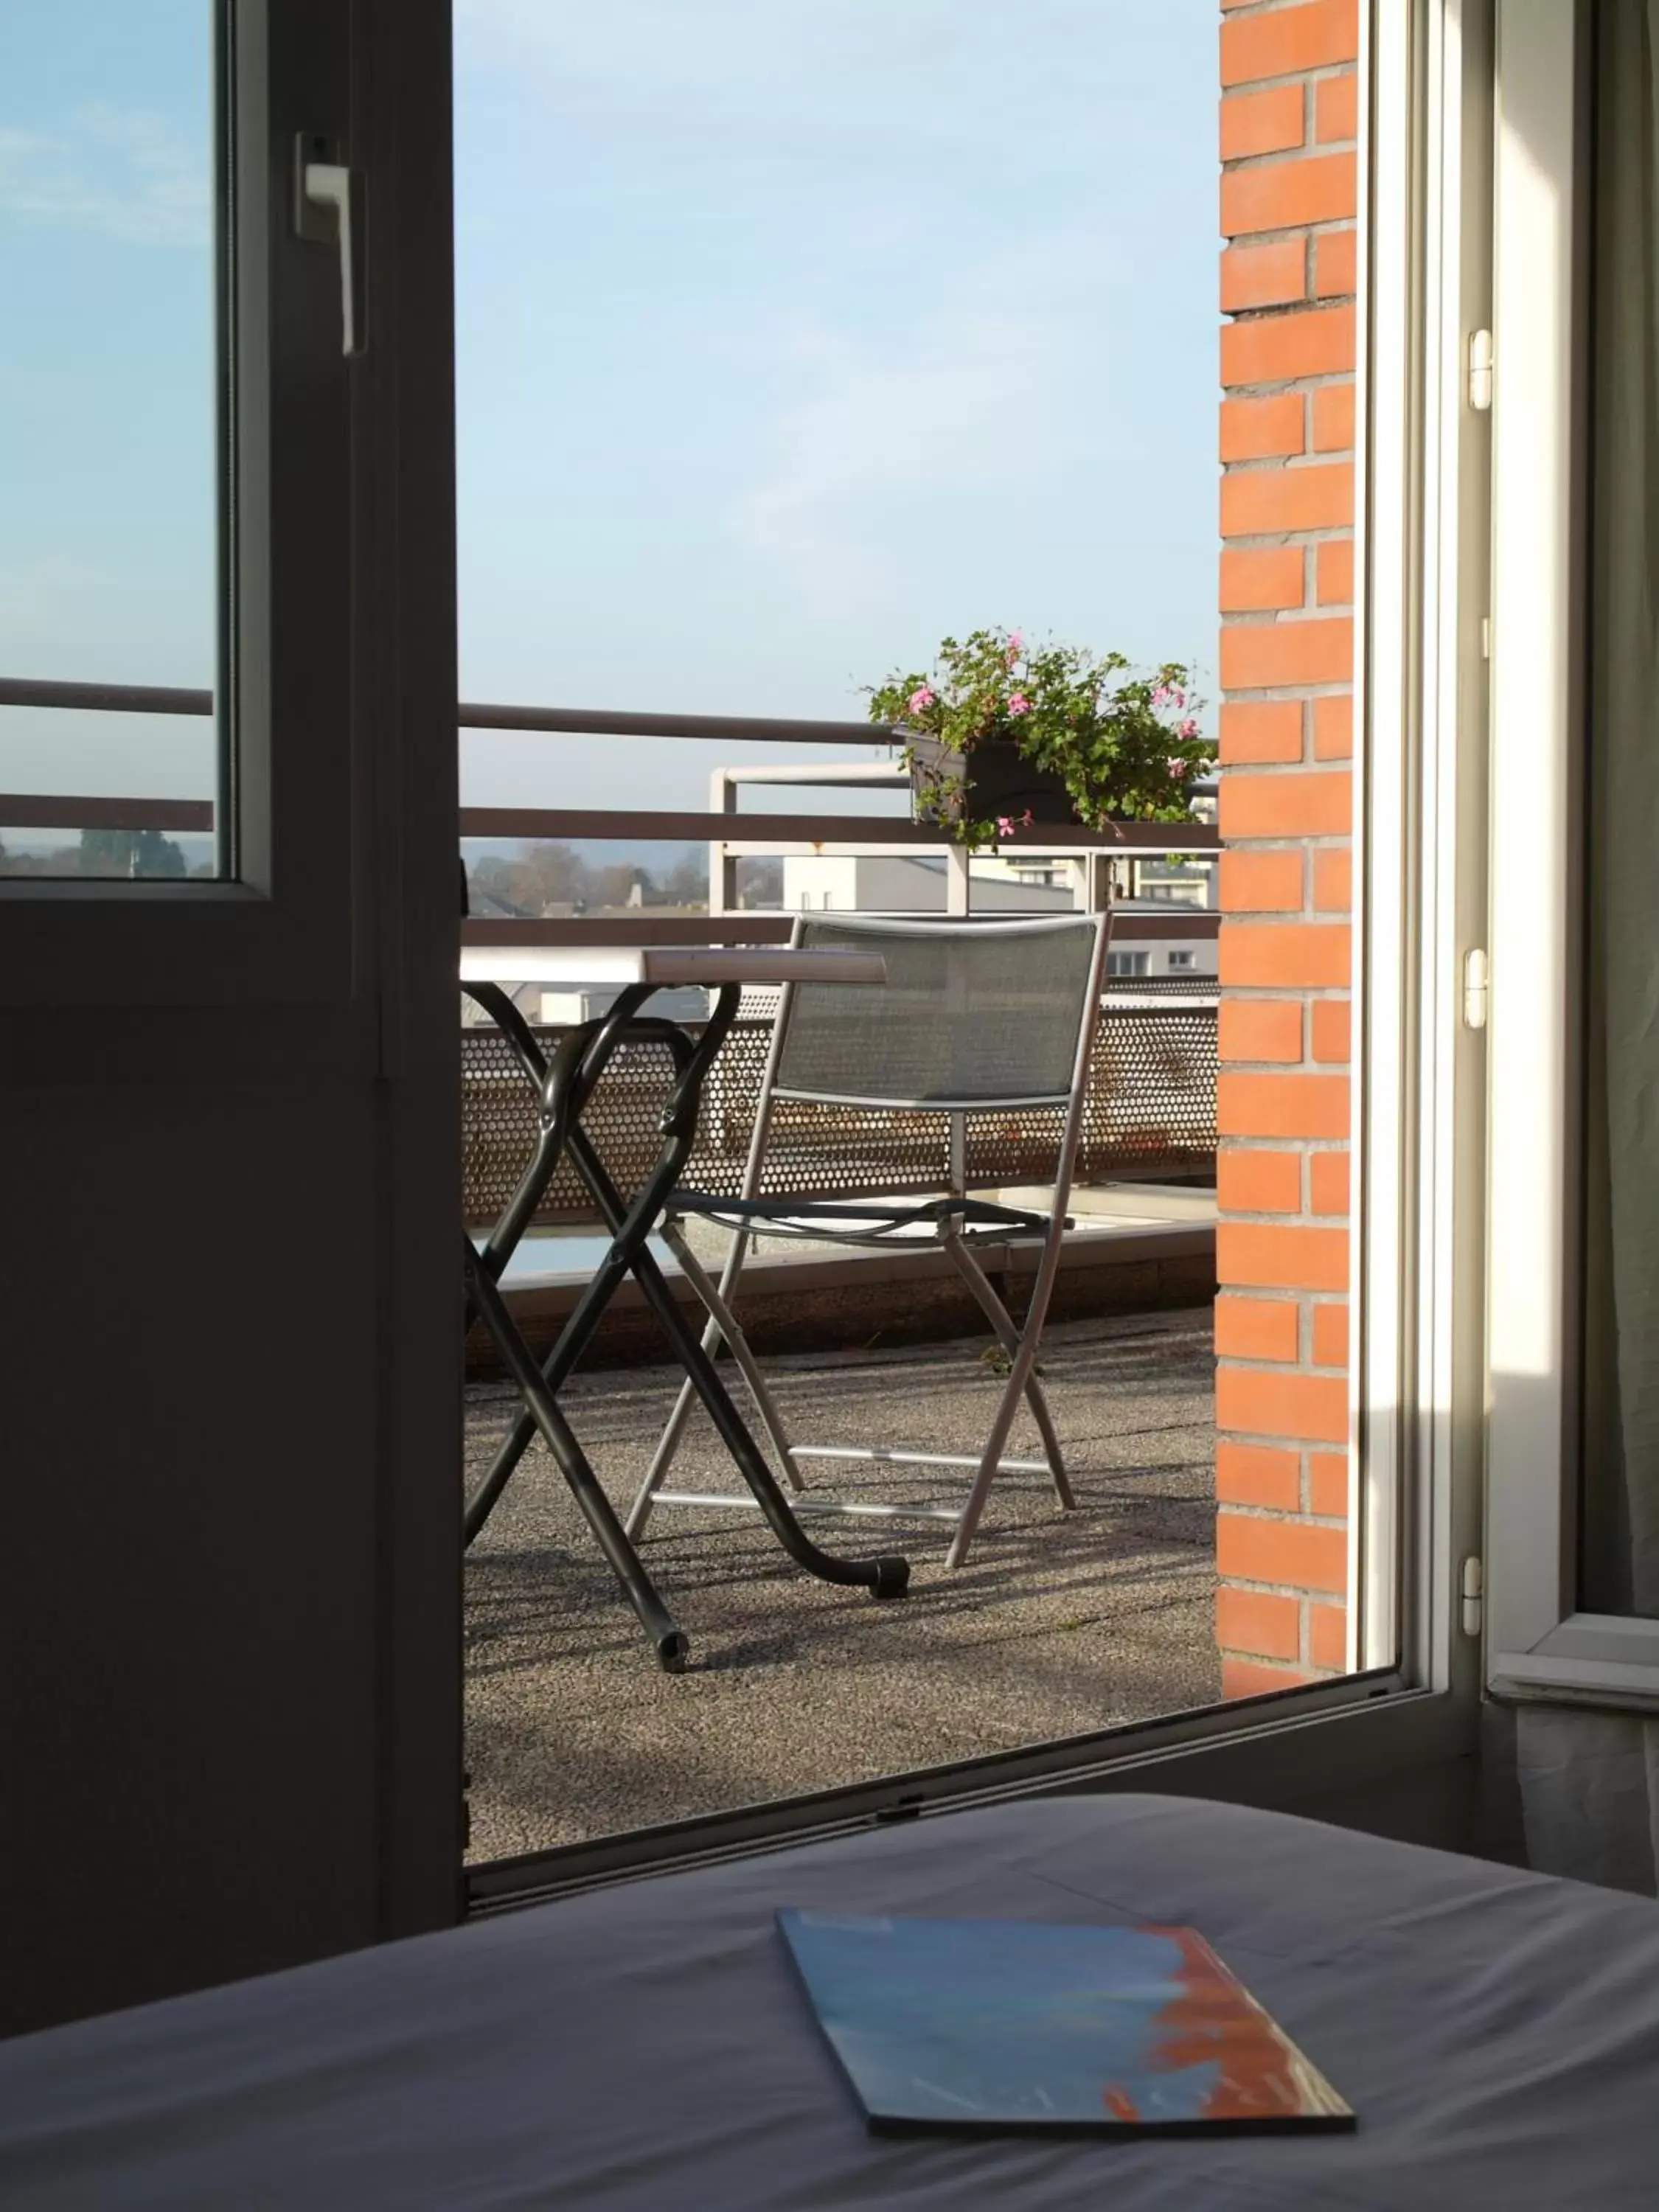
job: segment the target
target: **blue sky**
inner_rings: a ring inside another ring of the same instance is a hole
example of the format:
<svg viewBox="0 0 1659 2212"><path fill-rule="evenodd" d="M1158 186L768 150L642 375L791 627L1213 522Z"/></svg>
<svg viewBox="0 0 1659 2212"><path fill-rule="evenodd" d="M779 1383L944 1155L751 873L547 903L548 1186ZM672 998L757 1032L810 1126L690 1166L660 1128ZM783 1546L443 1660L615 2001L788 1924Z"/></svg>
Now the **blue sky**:
<svg viewBox="0 0 1659 2212"><path fill-rule="evenodd" d="M463 694L580 706L859 716L859 686L927 655L941 633L1000 621L1152 659L1212 656L1215 470L1213 0L457 0L458 365ZM212 663L207 185L208 7L188 0L9 0L0 16L0 667L10 672L206 683ZM720 748L477 736L464 744L465 796L477 803L701 805ZM205 728L0 714L0 787L205 790Z"/></svg>
<svg viewBox="0 0 1659 2212"><path fill-rule="evenodd" d="M209 195L210 60L207 8L198 0L5 0L0 20L0 672L15 675L209 684L213 671L212 320ZM207 724L0 711L0 788L208 794L213 748Z"/></svg>

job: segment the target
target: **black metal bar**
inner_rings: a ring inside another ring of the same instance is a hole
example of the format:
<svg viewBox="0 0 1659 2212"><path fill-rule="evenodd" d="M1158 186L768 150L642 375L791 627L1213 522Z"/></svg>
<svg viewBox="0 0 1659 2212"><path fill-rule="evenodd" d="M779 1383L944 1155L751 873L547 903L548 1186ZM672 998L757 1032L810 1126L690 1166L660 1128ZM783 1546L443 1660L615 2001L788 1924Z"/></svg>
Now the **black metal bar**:
<svg viewBox="0 0 1659 2212"><path fill-rule="evenodd" d="M459 727L556 734L654 737L749 744L769 743L836 744L883 747L900 741L889 726L854 720L540 708L462 702L457 712Z"/></svg>
<svg viewBox="0 0 1659 2212"><path fill-rule="evenodd" d="M839 845L862 849L890 845L947 849L954 842L950 826L897 815L659 811L641 808L591 809L464 806L458 816L459 835L464 841L488 836L751 843L760 848ZM1218 850L1218 832L1208 823L1131 821L1094 830L1078 823L1036 822L1001 841L1003 853L1043 854L1055 848L1104 852L1122 857Z"/></svg>
<svg viewBox="0 0 1659 2212"><path fill-rule="evenodd" d="M533 1032L508 994L491 982L463 982L462 990L487 1012L511 1046L532 1087L544 1098L532 1157L479 1255L493 1282L499 1280L512 1255L537 1212L555 1171L565 1138L566 1121L544 1099L550 1067ZM573 1065L581 1051L582 1035L574 1029L562 1037L555 1054L561 1066ZM469 1300L464 1325L470 1328L474 1315ZM474 1533L469 1508L468 1541Z"/></svg>
<svg viewBox="0 0 1659 2212"><path fill-rule="evenodd" d="M894 1554L864 1562L848 1561L822 1550L804 1532L696 1330L689 1326L646 1238L695 1141L703 1079L738 1012L740 986L723 986L702 1036L678 1073L677 1085L662 1118L666 1143L661 1166L628 1206L575 1115L570 1124L568 1147L571 1163L597 1202L614 1239L608 1266L616 1271L586 1328L579 1332L580 1304L554 1352L574 1361L625 1272L633 1275L781 1547L805 1571L831 1583L869 1588L878 1599L902 1595L908 1586L908 1562Z"/></svg>
<svg viewBox="0 0 1659 2212"><path fill-rule="evenodd" d="M571 1428L564 1418L477 1252L463 1236L466 1289L497 1346L529 1411L534 1427L540 1431L607 1560L652 1643L663 1669L672 1674L684 1671L690 1651L689 1640L668 1612Z"/></svg>
<svg viewBox="0 0 1659 2212"><path fill-rule="evenodd" d="M604 709L550 708L464 701L457 706L458 728L575 735L618 735L739 743L791 743L881 747L902 744L905 733L888 725L842 720L652 713ZM210 689L0 678L0 706L208 716L215 708ZM1218 786L1213 776L1194 780L1190 788L1193 796L1213 796Z"/></svg>
<svg viewBox="0 0 1659 2212"><path fill-rule="evenodd" d="M132 797L0 793L0 826L14 829L110 829L120 830L212 831L216 812L213 801Z"/></svg>
<svg viewBox="0 0 1659 2212"><path fill-rule="evenodd" d="M897 742L889 726L855 720L630 712L623 710L561 708L462 702L458 708L458 727L577 735L619 735L754 743L839 744L878 746ZM213 712L214 695L210 689L0 678L0 706L204 715Z"/></svg>
<svg viewBox="0 0 1659 2212"><path fill-rule="evenodd" d="M463 981L462 992L490 1015L492 1021L507 1038L533 1087L539 1091L546 1079L549 1067L532 1030L508 992L492 981Z"/></svg>
<svg viewBox="0 0 1659 2212"><path fill-rule="evenodd" d="M483 1249L483 1261L497 1280L538 1206L573 1128L618 1044L641 1036L667 1044L678 1069L693 1049L690 1038L674 1024L638 1021L634 1015L651 987L632 987L620 996L611 1013L569 1030L549 1064L516 1006L494 986L467 987L474 999L495 1011L542 1102L538 1137L532 1158ZM614 1247L591 1281L539 1370L550 1392L561 1388L627 1268L614 1266ZM465 1510L464 1538L469 1547L487 1522L536 1431L532 1419L521 1411Z"/></svg>
<svg viewBox="0 0 1659 2212"><path fill-rule="evenodd" d="M629 987L604 1020L580 1027L577 1063L561 1085L559 1066L550 1067L543 1092L544 1116L556 1112L567 1133L564 1148L611 1230L612 1243L538 1372L549 1394L557 1389L573 1369L623 1278L632 1273L780 1544L803 1569L831 1583L869 1588L878 1599L902 1595L908 1583L908 1561L894 1554L855 1563L823 1551L803 1531L696 1331L689 1328L647 1240L695 1142L703 1081L737 1015L741 987L724 985L696 1043L677 1023L638 1020L637 1009L652 987ZM618 1044L647 1031L671 1050L676 1080L662 1116L663 1146L655 1166L630 1201L625 1201L581 1127L581 1112ZM522 1412L467 1510L467 1536L470 1542L493 1509L537 1426L531 1413ZM524 1026L515 1006L509 1029ZM526 1027L524 1043L538 1052Z"/></svg>
<svg viewBox="0 0 1659 2212"><path fill-rule="evenodd" d="M481 1250L481 1256L493 1280L499 1280L512 1255L537 1214L556 1170L568 1136L568 1115L544 1108L538 1118L537 1138L531 1159L513 1194ZM577 1048L567 1038L556 1054L556 1063L562 1067Z"/></svg>
<svg viewBox="0 0 1659 2212"><path fill-rule="evenodd" d="M696 1113L687 1131L679 1115L669 1121L692 1061L699 1061L698 1085L732 1025L729 1014L710 1040L707 1030L695 1046L684 1029L670 1022L638 1020L637 1009L653 988L635 986L621 994L608 1016L579 1025L568 1034L540 1084L543 1130L556 1127L568 1143L580 1127L580 1116L617 1048L629 1038L664 1042L674 1063L677 1088L663 1114L665 1146L635 1203L646 1222L641 1247L680 1171L695 1139ZM539 1370L550 1390L556 1391L568 1377L629 1268L628 1257L618 1257L617 1224L612 1221L613 1245L587 1285ZM521 1412L465 1509L464 1529L469 1545L483 1528L534 1434L534 1424ZM502 1235L507 1214L530 1218L556 1164L541 1141L489 1243L504 1264L518 1242ZM540 1052L516 1007L508 1001L512 1019L507 1032L527 1073ZM495 988L483 985L475 998Z"/></svg>
<svg viewBox="0 0 1659 2212"><path fill-rule="evenodd" d="M568 1125L568 1109L562 1106L588 1045L601 1024L596 1022L574 1026L562 1037L551 1064L510 994L491 981L465 981L462 989L488 1013L512 1048L524 1073L541 1101L537 1140L530 1160L477 1257L492 1284L498 1281L537 1212L559 1163ZM464 1510L464 1542L469 1547L487 1522L534 1430L522 1415ZM476 1304L469 1293L465 1302L464 1328L471 1328Z"/></svg>
<svg viewBox="0 0 1659 2212"><path fill-rule="evenodd" d="M214 693L206 688L127 684L0 678L0 706L195 715L207 715L213 712Z"/></svg>

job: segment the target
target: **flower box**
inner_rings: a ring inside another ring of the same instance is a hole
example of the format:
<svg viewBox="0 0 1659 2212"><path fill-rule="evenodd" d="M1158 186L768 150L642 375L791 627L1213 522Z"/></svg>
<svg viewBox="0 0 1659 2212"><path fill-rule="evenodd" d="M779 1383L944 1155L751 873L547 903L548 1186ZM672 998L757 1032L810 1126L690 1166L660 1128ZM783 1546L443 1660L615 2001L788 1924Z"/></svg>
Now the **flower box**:
<svg viewBox="0 0 1659 2212"><path fill-rule="evenodd" d="M1126 656L1049 643L1030 648L1018 630L980 630L941 642L933 671L896 672L869 692L871 719L884 724L905 751L917 819L943 823L969 850L983 848L1016 830L1061 831L1069 826L1102 827L1118 820L1186 821L1194 781L1211 765L1186 667L1176 662L1136 673Z"/></svg>
<svg viewBox="0 0 1659 2212"><path fill-rule="evenodd" d="M911 771L914 817L919 821L940 819L938 799L942 775L945 787L965 784L963 813L969 819L1010 819L1023 825L1026 815L1038 830L1080 825L1080 819L1060 774L1032 764L1010 738L992 739L965 754L957 754L924 734L911 741L915 758Z"/></svg>

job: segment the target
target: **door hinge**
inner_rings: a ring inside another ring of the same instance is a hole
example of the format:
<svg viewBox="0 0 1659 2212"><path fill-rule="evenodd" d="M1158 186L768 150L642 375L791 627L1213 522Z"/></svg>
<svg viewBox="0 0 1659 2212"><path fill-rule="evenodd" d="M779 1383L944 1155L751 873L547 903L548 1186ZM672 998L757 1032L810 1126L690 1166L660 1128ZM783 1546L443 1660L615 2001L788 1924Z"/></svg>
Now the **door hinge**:
<svg viewBox="0 0 1659 2212"><path fill-rule="evenodd" d="M1495 359L1492 332L1484 327L1471 333L1468 343L1468 395L1469 406L1475 411L1488 411L1492 405Z"/></svg>
<svg viewBox="0 0 1659 2212"><path fill-rule="evenodd" d="M1464 957L1463 988L1463 1019L1466 1027L1472 1030L1482 1030L1486 1025L1489 1000L1489 970L1488 956L1483 948L1473 948Z"/></svg>
<svg viewBox="0 0 1659 2212"><path fill-rule="evenodd" d="M1472 1639L1479 1639L1483 1626L1483 1562L1478 1556L1471 1556L1463 1560L1461 1575L1462 1630L1464 1636Z"/></svg>

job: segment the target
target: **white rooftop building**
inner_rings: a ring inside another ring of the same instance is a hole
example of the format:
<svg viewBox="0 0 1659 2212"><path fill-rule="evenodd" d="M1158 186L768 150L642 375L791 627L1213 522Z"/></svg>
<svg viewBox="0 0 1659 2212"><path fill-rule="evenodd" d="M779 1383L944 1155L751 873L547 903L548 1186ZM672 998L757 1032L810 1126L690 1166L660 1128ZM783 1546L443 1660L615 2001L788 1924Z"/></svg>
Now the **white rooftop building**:
<svg viewBox="0 0 1659 2212"><path fill-rule="evenodd" d="M946 863L944 854L909 854L877 849L860 854L790 854L784 858L782 907L788 912L944 913L946 908ZM1198 939L1176 927L1166 937L1145 933L1144 924L1164 910L1175 909L1183 921L1193 910L1213 910L1218 901L1214 864L1171 862L1161 858L1117 861L1120 913L1143 924L1132 942L1121 943L1108 953L1109 973L1120 976L1216 975L1218 945L1213 934ZM1002 853L976 856L972 864L972 909L978 914L1024 914L1073 911L1084 902L1085 860L1069 856Z"/></svg>

